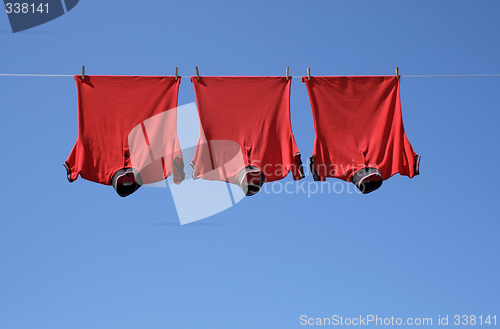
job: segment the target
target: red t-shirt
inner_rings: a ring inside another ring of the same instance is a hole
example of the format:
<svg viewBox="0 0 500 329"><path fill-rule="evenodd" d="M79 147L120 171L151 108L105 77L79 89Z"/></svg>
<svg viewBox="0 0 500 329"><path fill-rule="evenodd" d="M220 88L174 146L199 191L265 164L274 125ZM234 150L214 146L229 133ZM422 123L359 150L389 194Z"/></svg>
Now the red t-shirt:
<svg viewBox="0 0 500 329"><path fill-rule="evenodd" d="M368 167L377 168L381 173L384 180L398 173L411 178L418 174L418 170L420 157L415 153L406 136L403 125L400 101L399 80L395 76L322 77L302 78L306 84L310 99L315 129L315 138L312 159L312 169L315 180L324 181L326 177L335 177L350 182L354 174L360 169Z"/></svg>
<svg viewBox="0 0 500 329"><path fill-rule="evenodd" d="M283 77L205 77L191 77L195 91L200 123L200 136L192 164L194 168L193 177L235 183L239 171L246 166L257 166L264 174L266 183L282 179L291 171L295 181L304 178L299 152L292 133L290 118L290 93L291 81Z"/></svg>
<svg viewBox="0 0 500 329"><path fill-rule="evenodd" d="M75 76L78 96L78 123L79 129L77 141L65 164L68 179L71 183L80 176L86 180L111 186L111 177L119 170L125 168L134 168L141 173L143 184L158 182L174 173L174 182L179 183L183 178L183 169L182 155L177 137L176 126L176 113L178 90L181 78L155 76L87 76L82 80L81 76Z"/></svg>

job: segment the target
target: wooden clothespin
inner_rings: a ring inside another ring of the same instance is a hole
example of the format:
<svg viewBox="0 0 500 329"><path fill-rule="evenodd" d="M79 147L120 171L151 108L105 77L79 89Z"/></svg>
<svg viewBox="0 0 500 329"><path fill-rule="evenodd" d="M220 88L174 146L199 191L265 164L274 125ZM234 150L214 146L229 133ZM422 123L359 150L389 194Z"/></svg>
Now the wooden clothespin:
<svg viewBox="0 0 500 329"><path fill-rule="evenodd" d="M308 80L312 79L311 78L310 73L310 68L307 68Z"/></svg>
<svg viewBox="0 0 500 329"><path fill-rule="evenodd" d="M196 72L198 81L200 79L198 67L196 67Z"/></svg>
<svg viewBox="0 0 500 329"><path fill-rule="evenodd" d="M399 70L397 66L396 68L396 75L397 79L400 79Z"/></svg>
<svg viewBox="0 0 500 329"><path fill-rule="evenodd" d="M179 80L178 79L178 67L176 67L175 76L175 81Z"/></svg>
<svg viewBox="0 0 500 329"><path fill-rule="evenodd" d="M85 77L85 66L82 66L82 81Z"/></svg>
<svg viewBox="0 0 500 329"><path fill-rule="evenodd" d="M288 82L289 79L289 67L287 67L286 70L286 78Z"/></svg>

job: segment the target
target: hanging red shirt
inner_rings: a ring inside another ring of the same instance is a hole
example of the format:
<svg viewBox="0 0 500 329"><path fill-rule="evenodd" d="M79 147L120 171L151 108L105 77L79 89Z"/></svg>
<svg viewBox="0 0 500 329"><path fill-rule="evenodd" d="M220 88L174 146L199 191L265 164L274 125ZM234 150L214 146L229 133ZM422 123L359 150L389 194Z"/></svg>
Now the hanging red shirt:
<svg viewBox="0 0 500 329"><path fill-rule="evenodd" d="M303 77L309 94L316 134L311 159L311 170L315 180L323 181L328 177L335 177L350 182L354 182L365 194L379 187L383 181L397 173L411 178L419 174L420 157L414 151L406 136L403 125L400 101L400 80L394 76L360 77L310 77Z"/></svg>
<svg viewBox="0 0 500 329"><path fill-rule="evenodd" d="M291 171L295 181L304 177L300 155L291 130L290 113L290 95L291 79L287 80L286 77L199 77L191 77L195 90L200 122L200 136L192 164L194 169L193 177L211 180L219 180L240 185L247 195L256 194L264 181L270 182L282 179Z"/></svg>
<svg viewBox="0 0 500 329"><path fill-rule="evenodd" d="M89 181L113 186L122 197L132 193L143 184L158 182L173 174L175 183L180 183L184 177L182 155L177 137L176 126L176 112L178 92L180 80L173 77L111 76L75 76L78 96L78 123L79 129L77 141L65 164L68 179L71 183L80 176Z"/></svg>

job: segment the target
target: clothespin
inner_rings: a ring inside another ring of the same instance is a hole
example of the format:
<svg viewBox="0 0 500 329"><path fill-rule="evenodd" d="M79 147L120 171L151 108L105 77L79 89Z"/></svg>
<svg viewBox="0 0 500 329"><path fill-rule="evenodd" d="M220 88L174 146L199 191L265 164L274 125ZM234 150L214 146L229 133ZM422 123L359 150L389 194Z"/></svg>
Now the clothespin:
<svg viewBox="0 0 500 329"><path fill-rule="evenodd" d="M178 67L176 67L175 77L175 81L179 80L178 79Z"/></svg>
<svg viewBox="0 0 500 329"><path fill-rule="evenodd" d="M198 67L196 67L196 72L198 81L200 79Z"/></svg>
<svg viewBox="0 0 500 329"><path fill-rule="evenodd" d="M286 78L288 82L289 79L289 67L287 67L286 70Z"/></svg>
<svg viewBox="0 0 500 329"><path fill-rule="evenodd" d="M82 66L82 81L85 77L85 66Z"/></svg>
<svg viewBox="0 0 500 329"><path fill-rule="evenodd" d="M311 77L310 74L310 68L307 68L308 79L309 81Z"/></svg>
<svg viewBox="0 0 500 329"><path fill-rule="evenodd" d="M396 67L396 76L398 80L400 78L399 71L398 67Z"/></svg>

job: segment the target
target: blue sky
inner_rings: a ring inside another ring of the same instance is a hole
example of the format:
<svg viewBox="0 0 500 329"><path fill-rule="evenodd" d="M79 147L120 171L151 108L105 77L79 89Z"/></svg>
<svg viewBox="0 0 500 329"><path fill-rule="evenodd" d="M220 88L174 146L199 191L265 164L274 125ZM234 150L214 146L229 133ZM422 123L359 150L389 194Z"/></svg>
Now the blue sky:
<svg viewBox="0 0 500 329"><path fill-rule="evenodd" d="M451 327L454 315L499 315L500 278L496 170L499 161L500 77L412 78L403 75L500 74L498 1L209 1L134 1L108 2L83 0L70 12L44 25L13 35L6 15L0 15L1 73L80 74L84 64L89 75L173 75L177 66L181 76L193 76L198 65L201 75L230 75L283 76L288 65L292 76L304 75L310 66L312 75L393 75L396 66L400 67L402 108L406 133L416 152L422 156L420 175L412 179L397 175L384 182L380 189L368 195L341 193L259 193L214 216L188 225L180 226L170 189L143 188L127 198L119 198L112 188L80 179L70 185L63 165L77 137L76 87L72 77L0 77L2 172L0 235L0 328L301 328L300 315L314 318L376 316L402 318L437 318L449 315ZM311 155L314 138L312 116L305 86L298 78L292 80L291 112L292 128L304 161ZM192 84L185 77L180 86L179 105L195 101ZM308 186L315 184L310 174L303 181Z"/></svg>

